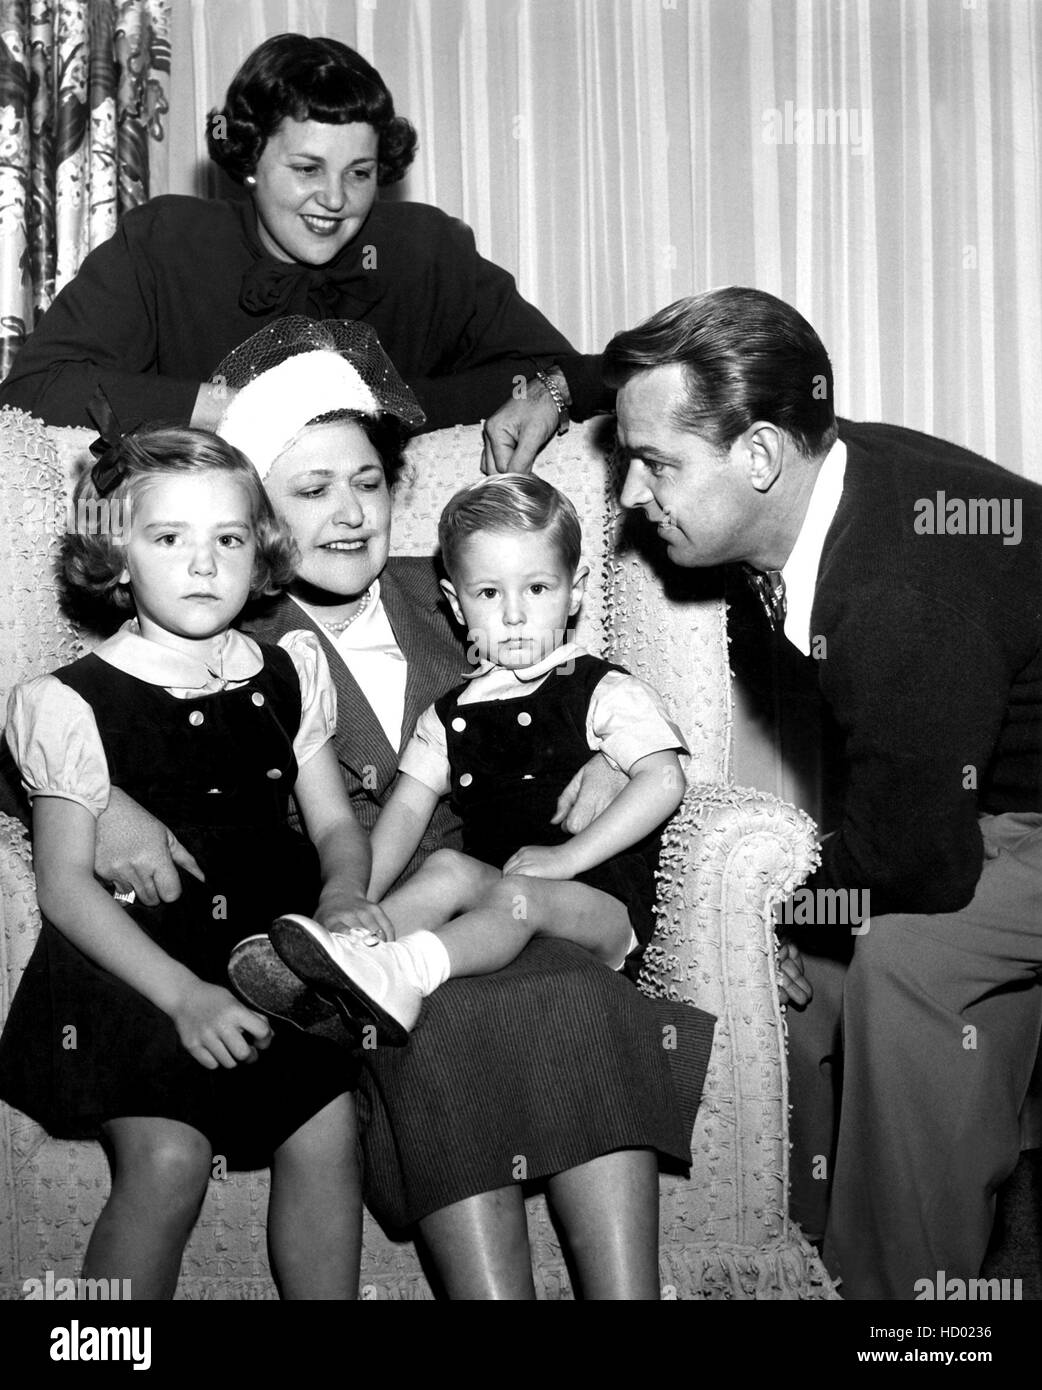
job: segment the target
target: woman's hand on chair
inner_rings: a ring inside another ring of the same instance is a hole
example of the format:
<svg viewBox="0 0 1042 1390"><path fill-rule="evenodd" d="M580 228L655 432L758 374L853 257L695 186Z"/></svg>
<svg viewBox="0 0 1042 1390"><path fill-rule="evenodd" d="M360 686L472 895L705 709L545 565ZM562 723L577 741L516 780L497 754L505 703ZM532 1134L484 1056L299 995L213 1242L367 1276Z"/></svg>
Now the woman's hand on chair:
<svg viewBox="0 0 1042 1390"><path fill-rule="evenodd" d="M487 475L512 472L527 473L531 471L537 455L556 434L560 419L556 404L539 381L525 382L525 394L519 398L511 398L485 421L482 472Z"/></svg>

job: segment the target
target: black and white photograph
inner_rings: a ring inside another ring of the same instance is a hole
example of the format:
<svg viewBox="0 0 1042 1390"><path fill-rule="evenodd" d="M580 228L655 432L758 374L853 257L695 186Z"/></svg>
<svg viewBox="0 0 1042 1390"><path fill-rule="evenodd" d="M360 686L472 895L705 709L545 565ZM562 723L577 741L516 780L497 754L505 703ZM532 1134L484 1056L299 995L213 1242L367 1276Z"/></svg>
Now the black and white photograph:
<svg viewBox="0 0 1042 1390"><path fill-rule="evenodd" d="M831 1369L906 1363L1014 1365L1042 1269L1042 0L0 0L0 1327L38 1368L187 1369L191 1339L220 1325L199 1304L439 1301L652 1301L774 1305L725 1315L721 1343L775 1365L786 1333ZM247 1367L261 1369L278 1321L251 1315ZM284 1335L322 1326L298 1308Z"/></svg>

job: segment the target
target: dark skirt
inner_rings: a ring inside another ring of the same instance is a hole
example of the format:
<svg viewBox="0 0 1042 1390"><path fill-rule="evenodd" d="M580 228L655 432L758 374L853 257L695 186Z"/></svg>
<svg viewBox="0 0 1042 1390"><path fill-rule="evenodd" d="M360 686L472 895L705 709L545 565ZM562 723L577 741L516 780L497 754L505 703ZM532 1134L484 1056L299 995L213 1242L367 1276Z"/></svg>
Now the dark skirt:
<svg viewBox="0 0 1042 1390"><path fill-rule="evenodd" d="M358 1065L352 1054L323 1039L304 1035L288 1024L274 1024L272 1043L253 1062L209 1071L183 1048L172 1019L138 992L88 959L54 926L46 921L15 997L0 1043L0 1096L60 1138L98 1138L103 1122L119 1117L144 1116L177 1120L203 1133L229 1169L267 1167L274 1150L334 1098L355 1087ZM182 873L182 897L174 903L128 909L137 924L170 954L185 963L202 979L229 989L225 969L232 945L243 936L265 931L277 912L310 910L316 895L316 868L312 846L280 827L265 842L253 833L248 844L190 845L204 866L222 858L213 851L234 849L233 861L266 866L264 874L213 870L206 885Z"/></svg>
<svg viewBox="0 0 1042 1390"><path fill-rule="evenodd" d="M506 969L486 976L450 980L425 1001L422 1016L406 1047L364 1051L359 1095L365 1159L365 1201L388 1229L400 1229L449 1204L520 1181L542 1179L622 1148L656 1149L663 1169L682 1173L689 1166L691 1136L710 1053L714 1019L691 1005L650 999L576 944L537 939Z"/></svg>

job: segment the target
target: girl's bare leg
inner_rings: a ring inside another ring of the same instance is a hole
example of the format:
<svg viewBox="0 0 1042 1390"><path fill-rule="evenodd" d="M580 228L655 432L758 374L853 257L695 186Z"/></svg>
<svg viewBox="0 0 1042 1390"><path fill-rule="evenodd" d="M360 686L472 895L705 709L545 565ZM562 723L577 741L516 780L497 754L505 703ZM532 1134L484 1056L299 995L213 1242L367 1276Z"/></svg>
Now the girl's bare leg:
<svg viewBox="0 0 1042 1390"><path fill-rule="evenodd" d="M361 1248L362 1213L357 1124L353 1097L345 1092L315 1115L276 1150L271 1167L271 1189L268 1212L268 1241L273 1275L284 1300L350 1300L357 1299Z"/></svg>
<svg viewBox="0 0 1042 1390"><path fill-rule="evenodd" d="M631 1149L610 1153L550 1178L547 1192L554 1212L563 1229L578 1274L581 1297L586 1300L658 1300L660 1296L658 1261L659 1215L658 1163L653 1149Z"/></svg>
<svg viewBox="0 0 1042 1390"><path fill-rule="evenodd" d="M174 1298L184 1248L199 1212L211 1173L212 1153L208 1139L193 1127L174 1120L157 1117L122 1117L106 1122L102 1127L113 1168L111 1193L92 1234L84 1260L83 1277L129 1280L132 1300L164 1300Z"/></svg>
<svg viewBox="0 0 1042 1390"><path fill-rule="evenodd" d="M527 1301L535 1299L525 1210L520 1186L512 1186L474 1196L436 1211L419 1222L420 1232L449 1299L475 1301L498 1300Z"/></svg>

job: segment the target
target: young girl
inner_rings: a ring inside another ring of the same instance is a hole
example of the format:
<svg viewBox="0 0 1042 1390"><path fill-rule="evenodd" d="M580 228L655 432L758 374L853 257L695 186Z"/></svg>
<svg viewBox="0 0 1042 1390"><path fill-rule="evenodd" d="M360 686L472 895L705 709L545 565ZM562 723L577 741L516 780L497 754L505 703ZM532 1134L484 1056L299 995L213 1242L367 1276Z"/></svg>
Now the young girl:
<svg viewBox="0 0 1042 1390"><path fill-rule="evenodd" d="M87 1248L84 1276L129 1279L136 1300L173 1297L183 1252L212 1172L272 1165L268 1231L273 1272L284 1298L355 1298L361 1241L351 1055L331 1042L277 1026L238 1001L224 985L229 949L250 929L307 900L324 927L351 926L371 871L368 842L352 816L329 740L335 727L335 695L315 637L293 632L278 646L260 646L229 627L247 601L288 581L296 555L249 462L235 449L203 431L168 428L124 437L111 446L76 490L75 515L85 525L68 537L64 568L69 584L137 614L91 655L13 690L6 734L32 801L34 862L44 928L13 1004L0 1045L0 1095L60 1137L100 1137L112 1161L112 1191ZM95 825L113 787L120 787L166 824L195 859L205 878L184 877L180 900L154 907L118 900L93 876ZM307 826L310 844L286 825L291 791Z"/></svg>
<svg viewBox="0 0 1042 1390"><path fill-rule="evenodd" d="M516 957L535 934L581 944L611 969L634 968L651 933L658 830L683 799L684 781L678 757L687 747L656 693L646 684L567 641L567 627L582 602L587 570L580 566L581 531L573 505L545 481L532 476L500 475L456 494L441 517L439 536L447 580L442 584L457 620L467 627L478 670L426 711L402 757L399 781L374 830L370 899L375 903L396 879L418 845L440 797L450 793L463 822L463 853L439 850L410 880L381 903L353 913L352 923L368 936L335 934L300 916L283 917L270 932L275 948L293 971L321 990L339 992L350 1011L390 1042L403 1042L424 998L451 976L496 972ZM550 825L559 794L593 749L605 752L631 779L609 808L574 838Z"/></svg>

